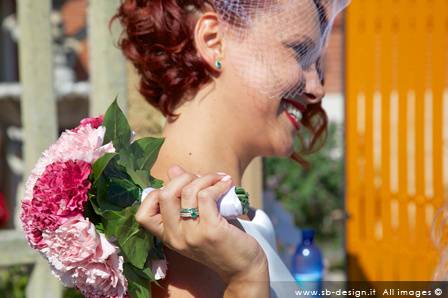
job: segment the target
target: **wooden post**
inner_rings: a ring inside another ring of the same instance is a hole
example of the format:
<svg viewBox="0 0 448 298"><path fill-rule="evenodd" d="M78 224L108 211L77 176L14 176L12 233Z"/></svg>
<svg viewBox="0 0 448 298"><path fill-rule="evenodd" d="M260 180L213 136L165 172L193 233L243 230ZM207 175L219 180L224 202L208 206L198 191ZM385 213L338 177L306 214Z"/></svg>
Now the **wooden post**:
<svg viewBox="0 0 448 298"><path fill-rule="evenodd" d="M121 52L116 46L120 30L120 26L117 20L109 30L109 22L119 4L119 0L93 0L89 1L88 12L88 25L89 39L91 95L90 102L90 115L96 116L105 112L107 108L114 98L118 96L118 101L121 108L127 111L127 70L125 60Z"/></svg>
<svg viewBox="0 0 448 298"><path fill-rule="evenodd" d="M53 80L52 45L50 18L51 0L18 0L18 14L20 29L19 56L20 60L20 77L22 85L21 111L24 136L24 153L25 165L24 178L27 176L43 150L56 140L57 131L56 107ZM27 297L44 298L62 297L62 288L58 281L51 275L48 264L40 257L35 265L27 290Z"/></svg>
<svg viewBox="0 0 448 298"><path fill-rule="evenodd" d="M45 0L37 1L31 0L18 0L18 12L20 31L19 53L20 65L20 78L22 86L21 111L24 134L24 148L25 170L24 176L26 177L42 152L52 143L56 140L57 130L56 107L53 82L52 43L50 19L51 0Z"/></svg>
<svg viewBox="0 0 448 298"><path fill-rule="evenodd" d="M160 137L166 119L163 117L162 113L148 103L137 89L140 81L140 77L132 64L128 62L128 119L132 129L136 132L138 138L146 137L149 136Z"/></svg>
<svg viewBox="0 0 448 298"><path fill-rule="evenodd" d="M256 158L250 163L245 172L242 179L242 185L246 190L249 194L249 200L251 207L262 209L263 207L263 162L261 157Z"/></svg>

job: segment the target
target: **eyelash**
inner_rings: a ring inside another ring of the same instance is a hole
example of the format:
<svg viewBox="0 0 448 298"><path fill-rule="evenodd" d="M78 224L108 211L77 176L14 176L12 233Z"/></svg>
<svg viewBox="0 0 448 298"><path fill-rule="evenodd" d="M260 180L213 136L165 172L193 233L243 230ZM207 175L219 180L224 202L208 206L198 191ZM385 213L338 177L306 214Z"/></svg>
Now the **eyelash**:
<svg viewBox="0 0 448 298"><path fill-rule="evenodd" d="M303 66L304 68L309 67L310 63L306 63L307 60L305 58L308 56L310 49L309 45L305 42L301 42L297 43L290 43L286 44L287 46L293 50L296 54L295 59L296 57L297 62Z"/></svg>
<svg viewBox="0 0 448 298"><path fill-rule="evenodd" d="M319 57L316 62L316 70L318 74L321 81L321 83L324 87L325 83L325 73L323 68L322 61L321 57Z"/></svg>
<svg viewBox="0 0 448 298"><path fill-rule="evenodd" d="M312 63L305 63L304 59L307 55L309 53L310 49L309 45L305 42L301 42L297 43L286 43L286 47L287 46L293 50L297 54L295 57L298 63L305 69L309 67ZM321 84L324 85L325 83L325 79L324 72L322 68L322 64L321 57L319 56L314 63L316 64L316 70L318 73L319 77L321 80Z"/></svg>

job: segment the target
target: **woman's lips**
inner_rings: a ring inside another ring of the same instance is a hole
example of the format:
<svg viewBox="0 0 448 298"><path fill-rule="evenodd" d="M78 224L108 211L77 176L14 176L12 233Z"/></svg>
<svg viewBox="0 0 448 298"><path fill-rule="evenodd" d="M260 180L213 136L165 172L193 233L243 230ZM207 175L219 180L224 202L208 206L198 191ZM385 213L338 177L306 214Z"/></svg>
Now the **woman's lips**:
<svg viewBox="0 0 448 298"><path fill-rule="evenodd" d="M289 99L282 99L285 101L291 104L297 108L297 109L303 113L305 113L306 109L305 105L302 104L296 101Z"/></svg>
<svg viewBox="0 0 448 298"><path fill-rule="evenodd" d="M302 113L303 113L306 111L306 107L302 104L296 101L289 99L283 98L282 100L292 105L296 108ZM286 108L284 111L284 112L295 128L297 130L299 130L301 126L300 124L295 117L288 112Z"/></svg>
<svg viewBox="0 0 448 298"><path fill-rule="evenodd" d="M291 122L297 131L298 130L300 129L300 125L295 118L296 117L294 117L289 113L285 110L284 112Z"/></svg>

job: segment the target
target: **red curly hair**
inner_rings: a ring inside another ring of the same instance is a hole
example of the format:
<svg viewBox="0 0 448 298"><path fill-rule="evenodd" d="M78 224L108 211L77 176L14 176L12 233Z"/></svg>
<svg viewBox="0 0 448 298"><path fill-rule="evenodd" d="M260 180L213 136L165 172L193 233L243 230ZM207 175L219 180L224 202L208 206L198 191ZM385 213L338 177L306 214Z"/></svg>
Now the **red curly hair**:
<svg viewBox="0 0 448 298"><path fill-rule="evenodd" d="M195 20L191 15L191 11L185 7L192 6L199 11L204 11L208 6L213 7L213 0L122 0L117 12L110 21L118 19L123 27L123 31L119 41L119 46L127 59L131 61L140 75L140 82L139 91L150 104L162 112L164 116L177 117L174 111L181 102L188 97L192 98L201 87L211 81L214 69L199 56L194 45L194 32ZM291 158L307 167L307 162L300 155L313 153L322 146L326 137L328 121L326 114L320 103L308 105L301 122L303 127L308 129L310 137L306 139L299 135L301 142L301 150L292 154ZM257 0L244 0L249 2Z"/></svg>

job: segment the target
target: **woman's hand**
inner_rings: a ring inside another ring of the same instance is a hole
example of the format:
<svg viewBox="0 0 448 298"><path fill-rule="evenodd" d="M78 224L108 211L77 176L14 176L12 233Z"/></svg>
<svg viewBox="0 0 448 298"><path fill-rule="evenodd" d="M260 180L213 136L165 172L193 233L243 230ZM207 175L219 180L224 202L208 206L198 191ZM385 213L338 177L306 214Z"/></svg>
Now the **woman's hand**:
<svg viewBox="0 0 448 298"><path fill-rule="evenodd" d="M269 285L269 278L267 268L267 260L263 250L254 238L230 223L220 215L217 206L217 201L232 185L231 177L218 174L211 174L200 177L186 172L178 166L173 166L167 171L170 181L161 189L152 191L143 202L136 215L137 222L154 235L163 241L165 245L183 255L206 265L217 272L226 283L233 284L230 290L238 292L238 283L256 281L260 284ZM199 208L199 215L196 219L190 218L181 218L180 213L180 208Z"/></svg>

